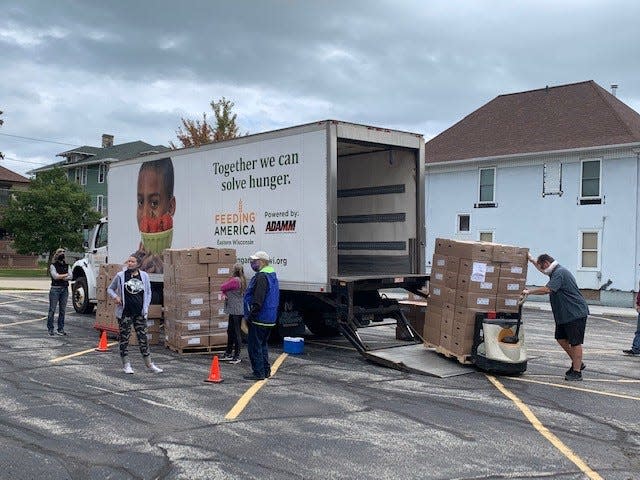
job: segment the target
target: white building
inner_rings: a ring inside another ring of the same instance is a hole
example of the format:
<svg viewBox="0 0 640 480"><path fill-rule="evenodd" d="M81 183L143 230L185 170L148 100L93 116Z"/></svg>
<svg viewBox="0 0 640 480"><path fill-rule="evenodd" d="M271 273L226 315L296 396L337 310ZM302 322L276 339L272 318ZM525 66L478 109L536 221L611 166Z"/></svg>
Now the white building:
<svg viewBox="0 0 640 480"><path fill-rule="evenodd" d="M499 96L426 143L426 258L429 263L436 237L488 241L529 247L533 254L548 253L574 273L579 286L590 302L608 305L632 306L640 277L640 190L640 115L594 82L588 81L579 83ZM527 284L543 285L547 280L536 270L530 267Z"/></svg>

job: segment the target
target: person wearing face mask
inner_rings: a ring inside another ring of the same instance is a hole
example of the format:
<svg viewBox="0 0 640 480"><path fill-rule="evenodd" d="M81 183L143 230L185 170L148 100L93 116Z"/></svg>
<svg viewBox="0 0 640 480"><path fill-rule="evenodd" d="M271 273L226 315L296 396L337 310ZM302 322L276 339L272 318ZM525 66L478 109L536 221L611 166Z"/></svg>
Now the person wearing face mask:
<svg viewBox="0 0 640 480"><path fill-rule="evenodd" d="M268 356L268 339L271 331L276 323L279 301L279 285L276 273L270 263L270 256L265 251L259 251L250 256L251 268L256 273L251 279L244 296L244 312L249 328L247 340L247 347L252 370L252 374L243 376L246 380L263 380L272 376Z"/></svg>
<svg viewBox="0 0 640 480"><path fill-rule="evenodd" d="M589 313L588 305L579 290L574 276L565 268L559 264L554 258L547 254L542 254L535 259L529 253L529 261L542 273L550 277L549 282L544 286L538 288L522 290L523 295L542 295L549 294L552 311L556 325L555 338L560 345L570 358L572 362L571 366L565 373L565 381L581 381L585 365L582 361L583 357L583 345L587 317Z"/></svg>
<svg viewBox="0 0 640 480"><path fill-rule="evenodd" d="M156 366L151 360L148 343L146 320L151 299L151 286L148 273L139 269L139 258L132 254L125 262L126 266L122 271L118 272L107 289L108 295L114 299L116 304L115 312L119 327L119 351L123 366L124 373L129 374L135 373L128 358L128 349L132 325L136 333L140 350L146 366L154 373L163 373L162 369Z"/></svg>
<svg viewBox="0 0 640 480"><path fill-rule="evenodd" d="M54 320L56 305L58 306L57 335L63 336L67 335L64 329L65 312L68 296L68 286L72 276L69 272L69 266L65 260L65 250L59 247L54 254L53 258L53 262L50 266L49 273L52 280L49 295L49 307L47 321L48 335L54 336Z"/></svg>

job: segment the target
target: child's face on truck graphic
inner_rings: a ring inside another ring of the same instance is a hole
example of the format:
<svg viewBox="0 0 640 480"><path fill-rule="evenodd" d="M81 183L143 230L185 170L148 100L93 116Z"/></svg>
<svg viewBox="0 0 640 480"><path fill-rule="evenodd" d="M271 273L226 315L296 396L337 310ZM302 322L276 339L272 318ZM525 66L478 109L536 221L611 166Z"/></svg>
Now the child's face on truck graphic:
<svg viewBox="0 0 640 480"><path fill-rule="evenodd" d="M162 232L170 229L173 225L173 216L175 212L176 202L172 192L169 192L169 188L165 179L160 170L156 168L146 168L143 166L140 170L138 178L137 191L137 219L139 230L144 233L153 233Z"/></svg>

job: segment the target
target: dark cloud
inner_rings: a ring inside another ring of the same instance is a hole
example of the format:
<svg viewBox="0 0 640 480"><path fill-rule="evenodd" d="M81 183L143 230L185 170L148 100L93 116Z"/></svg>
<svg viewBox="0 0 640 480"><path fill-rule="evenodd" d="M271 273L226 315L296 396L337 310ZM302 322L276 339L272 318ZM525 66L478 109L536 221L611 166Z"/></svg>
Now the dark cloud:
<svg viewBox="0 0 640 480"><path fill-rule="evenodd" d="M101 133L114 133L117 143L136 140L167 144L175 135L181 116L196 118L209 109L209 102L224 96L235 101L241 130L254 132L326 118L334 118L421 132L430 139L497 95L593 79L605 88L619 83L618 96L633 108L640 109L640 90L635 59L640 58L637 25L640 2L583 0L502 2L498 1L328 1L316 2L286 0L254 1L165 0L109 1L88 0L45 2L33 0L0 5L1 92L5 123L0 132L72 143L98 145ZM57 145L23 141L0 135L0 151L11 151L18 159L50 158L66 148Z"/></svg>

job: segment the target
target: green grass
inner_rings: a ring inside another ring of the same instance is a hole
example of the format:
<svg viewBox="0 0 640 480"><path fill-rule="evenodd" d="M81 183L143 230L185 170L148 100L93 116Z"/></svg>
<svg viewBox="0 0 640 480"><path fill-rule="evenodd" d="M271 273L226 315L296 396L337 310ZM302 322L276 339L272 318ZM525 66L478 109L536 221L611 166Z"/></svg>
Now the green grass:
<svg viewBox="0 0 640 480"><path fill-rule="evenodd" d="M47 269L45 266L44 268L32 269L0 269L0 278L4 277L5 278L9 277L14 278L28 278L47 277L48 275Z"/></svg>

